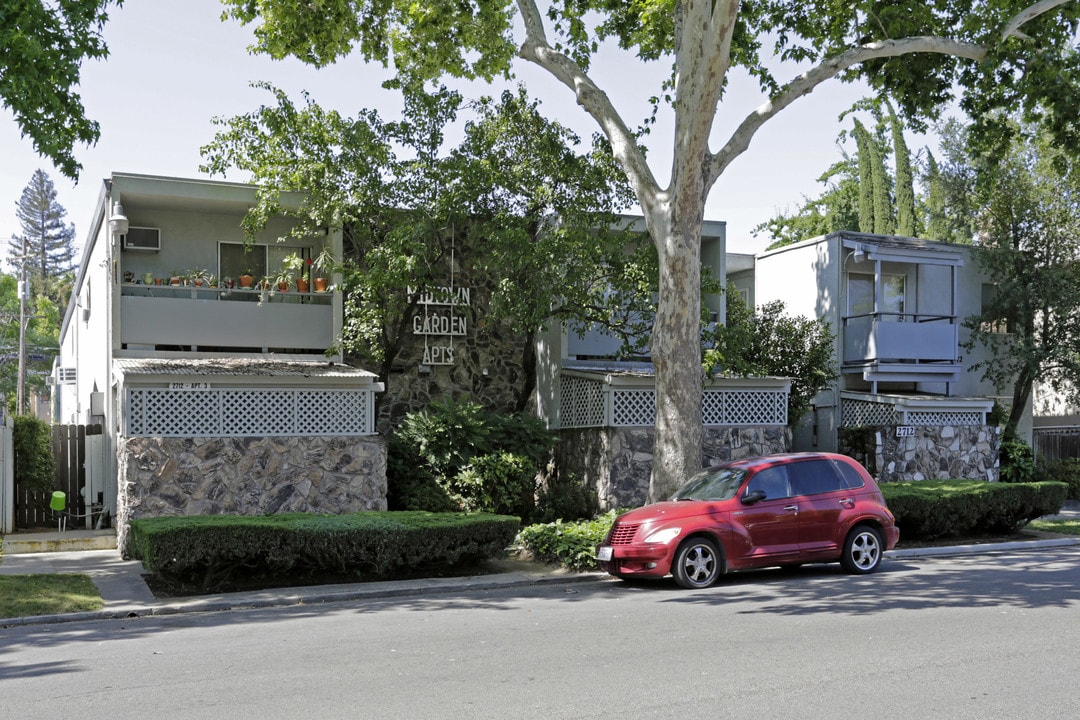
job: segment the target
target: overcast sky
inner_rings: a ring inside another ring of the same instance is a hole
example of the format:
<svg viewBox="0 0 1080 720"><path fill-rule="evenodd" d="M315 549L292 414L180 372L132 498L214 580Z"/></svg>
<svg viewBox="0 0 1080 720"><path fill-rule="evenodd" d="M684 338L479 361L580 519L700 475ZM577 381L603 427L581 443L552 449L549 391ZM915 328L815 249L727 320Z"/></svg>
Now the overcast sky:
<svg viewBox="0 0 1080 720"><path fill-rule="evenodd" d="M379 87L385 75L381 68L350 59L318 71L291 60L279 62L246 53L252 31L233 21L222 22L219 0L129 0L120 8L113 8L104 34L111 54L107 60L84 64L81 91L88 115L101 124L101 138L95 147L75 150L84 170L77 185L62 176L49 162L37 156L29 140L22 139L8 109L0 115L0 246L6 251L7 239L21 231L15 213L17 201L35 169L45 169L55 184L61 204L76 227L77 244L84 242L104 179L115 171L179 177L199 177L200 148L215 136L211 118L246 113L271 100L269 93L249 88L249 82L266 80L287 91L298 103L300 90L308 90L316 102L352 116L361 108L374 108L385 118L395 118L401 105L396 95ZM748 151L732 164L711 192L705 218L728 222L729 251L752 252L762 249L767 241L750 237L752 228L782 209L795 207L805 195L817 195L821 188L815 179L838 158L839 114L864 93L858 88L833 82L823 86L773 119L759 132ZM594 78L606 90L630 126L637 126L647 112L646 97L658 91L656 69L652 79L635 64L606 60L598 64ZM569 90L522 62L517 69L532 95L542 100L545 112L587 138L597 129L594 122L575 104ZM763 100L749 82L734 80L717 124L716 146ZM649 137L650 159L657 177L665 183L670 164L671 125L661 121ZM473 85L466 95L492 94L500 90ZM908 139L915 151L924 144L920 139ZM247 178L237 173L225 179L244 182Z"/></svg>

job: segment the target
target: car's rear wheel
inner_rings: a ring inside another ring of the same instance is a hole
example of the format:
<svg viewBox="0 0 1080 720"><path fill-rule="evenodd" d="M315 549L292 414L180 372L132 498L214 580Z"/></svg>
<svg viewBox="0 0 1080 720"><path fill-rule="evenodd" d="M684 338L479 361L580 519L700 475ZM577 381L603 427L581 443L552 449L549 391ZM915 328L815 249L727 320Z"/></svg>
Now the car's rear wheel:
<svg viewBox="0 0 1080 720"><path fill-rule="evenodd" d="M707 538L695 537L684 541L677 550L671 571L676 583L684 588L695 589L708 587L716 581L722 571L722 559L717 545Z"/></svg>
<svg viewBox="0 0 1080 720"><path fill-rule="evenodd" d="M849 572L859 574L866 574L874 572L880 565L884 549L880 532L871 526L865 525L859 525L852 530L845 541L841 561L843 568Z"/></svg>

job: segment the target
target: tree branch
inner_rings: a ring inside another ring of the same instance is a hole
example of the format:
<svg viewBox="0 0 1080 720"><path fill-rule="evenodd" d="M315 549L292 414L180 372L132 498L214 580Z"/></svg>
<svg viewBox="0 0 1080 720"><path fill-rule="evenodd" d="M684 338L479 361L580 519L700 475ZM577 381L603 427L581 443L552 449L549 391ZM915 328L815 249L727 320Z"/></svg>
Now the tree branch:
<svg viewBox="0 0 1080 720"><path fill-rule="evenodd" d="M854 65L876 59L899 56L917 52L931 52L962 57L978 61L984 58L987 51L983 46L939 37L915 37L896 40L879 41L851 49L828 59L795 79L787 85L772 99L764 103L744 119L725 145L711 157L705 181L711 186L732 161L748 149L751 140L762 125L798 99L812 92L820 84L835 77Z"/></svg>
<svg viewBox="0 0 1080 720"><path fill-rule="evenodd" d="M608 97L570 57L553 49L548 42L543 24L542 16L534 0L516 0L525 27L526 37L519 51L519 56L540 66L573 91L579 104L597 121L611 145L614 156L623 168L643 207L656 203L660 189L637 143L636 138L623 121Z"/></svg>
<svg viewBox="0 0 1080 720"><path fill-rule="evenodd" d="M724 146L711 157L707 167L706 178L707 187L711 187L733 160L747 150L753 137L765 122L799 98L810 93L820 84L835 77L852 66L871 60L922 52L950 55L979 62L986 58L988 47L974 43L933 36L919 36L895 40L880 41L853 48L826 60L789 83L773 98L760 106L743 121ZM1003 42L1011 37L1026 38L1019 28L1034 18L1076 0L1039 0L1016 15L1004 26L1000 37Z"/></svg>

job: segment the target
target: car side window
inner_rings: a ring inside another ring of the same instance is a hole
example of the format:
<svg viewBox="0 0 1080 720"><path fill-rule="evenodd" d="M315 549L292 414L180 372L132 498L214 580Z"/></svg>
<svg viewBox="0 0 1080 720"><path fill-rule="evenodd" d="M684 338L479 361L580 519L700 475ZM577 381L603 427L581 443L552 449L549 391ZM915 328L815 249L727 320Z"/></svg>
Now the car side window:
<svg viewBox="0 0 1080 720"><path fill-rule="evenodd" d="M865 486L865 481L862 475L853 467L849 463L842 461L836 461L835 464L843 480L845 488L850 489L858 489Z"/></svg>
<svg viewBox="0 0 1080 720"><path fill-rule="evenodd" d="M747 493L757 490L761 490L765 492L767 500L789 497L791 493L787 466L780 465L762 469L751 478L747 486Z"/></svg>
<svg viewBox="0 0 1080 720"><path fill-rule="evenodd" d="M793 488L796 495L811 495L837 491L845 488L841 477L830 461L823 459L816 459L793 463L791 467L793 478Z"/></svg>

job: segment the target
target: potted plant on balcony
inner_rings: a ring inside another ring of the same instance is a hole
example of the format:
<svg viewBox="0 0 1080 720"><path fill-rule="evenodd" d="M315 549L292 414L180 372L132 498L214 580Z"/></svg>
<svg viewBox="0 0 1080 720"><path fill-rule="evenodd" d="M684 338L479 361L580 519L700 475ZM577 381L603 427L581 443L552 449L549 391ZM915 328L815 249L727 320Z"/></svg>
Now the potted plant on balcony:
<svg viewBox="0 0 1080 720"><path fill-rule="evenodd" d="M278 277L280 282L283 277L287 283L295 281L296 287L298 292L308 292L310 288L310 283L305 276L305 260L294 252L283 258L281 271Z"/></svg>
<svg viewBox="0 0 1080 720"><path fill-rule="evenodd" d="M245 269L238 277L238 283L240 288L252 288L254 284L254 275L251 269Z"/></svg>
<svg viewBox="0 0 1080 720"><path fill-rule="evenodd" d="M328 288L328 277L335 269L337 262L330 248L327 246L322 248L321 252L312 260L311 269L313 275L314 292L325 292Z"/></svg>
<svg viewBox="0 0 1080 720"><path fill-rule="evenodd" d="M205 269L194 269L188 272L188 277L190 284L199 287L206 285L209 277L209 272Z"/></svg>

